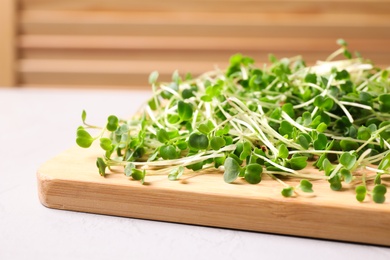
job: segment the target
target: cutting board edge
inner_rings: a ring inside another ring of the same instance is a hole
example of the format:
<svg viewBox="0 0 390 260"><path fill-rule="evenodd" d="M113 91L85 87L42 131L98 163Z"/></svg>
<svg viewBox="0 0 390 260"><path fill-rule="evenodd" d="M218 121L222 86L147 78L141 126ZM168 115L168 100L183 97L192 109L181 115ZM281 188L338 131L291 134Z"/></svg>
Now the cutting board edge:
<svg viewBox="0 0 390 260"><path fill-rule="evenodd" d="M350 231L340 235L336 235L328 230L332 226L327 226L326 222L318 226L318 230L306 228L304 221L312 221L305 216L306 220L295 220L290 222L297 225L289 230L282 230L287 227L284 223L281 227L274 226L268 227L263 226L265 222L251 226L247 224L235 223L232 219L231 212L225 215L222 211L218 212L214 212L214 216L217 220L212 221L202 215L195 218L190 214L213 214L207 211L204 205L199 207L204 210L197 212L189 208L182 210L183 204L167 209L162 209L155 205L142 209L141 204L133 204L128 200L118 203L109 199L100 202L94 200L93 196L105 189L113 186L109 184L93 184L83 181L71 181L64 179L55 178L43 172L39 169L37 173L39 199L44 206L49 208L116 216L153 220L186 224L242 230L276 234L294 236L358 243L371 244L385 246L390 246L390 236L386 230L379 236L369 236L363 230L357 230L357 226L337 226L332 228L346 228ZM273 213L274 207L285 208L292 207L287 203L278 205L274 205L265 211L261 211L275 223L288 220L288 213L292 209L285 209L281 212ZM131 193L133 188L118 186L118 192ZM341 209L330 205L329 210L329 215ZM320 217L319 208L313 207L315 218ZM250 210L250 203L239 209L248 210L257 214L259 212ZM214 204L220 199L220 195L212 195ZM187 197L188 203L191 196L200 195L192 192L188 192ZM82 193L85 198L79 198L75 197L77 193ZM139 196L147 195L151 196L150 191L145 193L140 192ZM270 203L269 199L257 200L264 203ZM203 196L198 204L206 204ZM306 205L302 204L307 210L314 205ZM140 186L140 188L135 188L138 192L142 190L147 191ZM168 190L159 190L163 195ZM184 213L185 217L181 218L180 213ZM59 191L63 192L59 195L54 194ZM223 217L225 222L220 222ZM341 212L339 216L344 216ZM362 233L366 236L358 235ZM181 190L180 195L184 194ZM71 191L75 192L73 196ZM162 216L158 214L162 212Z"/></svg>

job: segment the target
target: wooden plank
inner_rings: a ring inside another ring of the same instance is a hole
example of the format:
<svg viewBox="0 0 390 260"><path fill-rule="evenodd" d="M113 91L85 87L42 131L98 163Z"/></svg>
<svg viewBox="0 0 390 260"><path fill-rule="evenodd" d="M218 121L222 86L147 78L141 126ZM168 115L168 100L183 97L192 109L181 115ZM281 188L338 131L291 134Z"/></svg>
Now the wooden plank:
<svg viewBox="0 0 390 260"><path fill-rule="evenodd" d="M234 35L238 37L287 37L296 38L303 37L352 38L359 38L363 35L367 38L390 38L390 24L389 15L357 14L286 14L280 13L273 15L266 13L247 14L241 13L180 13L168 12L164 13L152 12L137 13L133 12L101 12L79 11L26 11L21 13L21 20L20 31L25 34L39 34L84 35L105 35L172 36L209 36L213 37Z"/></svg>
<svg viewBox="0 0 390 260"><path fill-rule="evenodd" d="M47 207L59 209L129 217L245 230L355 242L390 246L390 201L380 205L370 202L360 203L356 201L352 189L346 189L341 192L335 192L330 189L328 183L323 181L314 181L315 197L284 198L280 194L281 188L277 182L267 178L257 185L250 185L238 180L235 184L224 184L221 172L210 172L191 178L182 177L182 181L168 181L166 176L147 176L145 185L141 185L138 181L131 181L122 174L110 174L105 178L99 176L95 164L96 156L100 154L96 149L84 150L75 147L48 161L39 168L37 175L40 201Z"/></svg>
<svg viewBox="0 0 390 260"><path fill-rule="evenodd" d="M299 27L269 25L271 26L241 25L222 26L218 25L211 26L201 25L195 25L189 26L181 24L164 25L162 24L126 24L122 25L102 24L56 24L25 24L20 26L21 33L28 35L89 35L93 36L97 35L112 36L167 36L174 37L178 35L191 37L195 36L210 37L221 37L233 35L236 37L263 37L274 38L278 37L301 38L313 37L338 39L343 38L347 39L356 38L381 38L390 39L390 34L389 32L390 26L386 27L367 26L363 27L350 27L343 25L333 27L331 26L318 28L310 26L297 26Z"/></svg>
<svg viewBox="0 0 390 260"><path fill-rule="evenodd" d="M86 73L54 72L50 73L46 72L25 72L17 74L20 80L19 86L51 87L72 88L80 87L89 88L100 88L104 86L107 88L113 87L121 89L122 88L144 87L148 85L148 77L151 72L139 74L133 73L120 74L116 73ZM161 79L168 80L172 76L165 75L161 75Z"/></svg>
<svg viewBox="0 0 390 260"><path fill-rule="evenodd" d="M167 25L175 24L179 23L185 25L204 25L208 26L219 25L224 25L228 26L235 25L244 25L267 26L274 25L294 27L295 26L321 27L332 26L350 26L357 27L374 26L385 27L390 26L390 22L388 18L387 14L373 14L369 13L361 14L346 13L342 14L336 13L321 13L323 14L309 13L301 14L280 12L272 14L266 12L248 13L250 14L236 12L226 13L202 12L195 13L191 12L175 12L171 11L163 12L145 12L123 11L93 11L45 10L27 10L20 13L20 20L22 24L37 23L76 24L111 24L115 25L132 24L149 24L156 25L160 24Z"/></svg>
<svg viewBox="0 0 390 260"><path fill-rule="evenodd" d="M19 63L19 76L21 85L60 85L72 87L72 85L81 86L91 86L102 85L124 87L144 86L148 85L148 77L151 72L155 70L159 71L161 80L166 81L170 80L174 71L179 70L183 75L188 72L195 76L199 75L207 71L214 69L217 64L224 68L227 64L227 60L218 64L211 61L147 61L143 60L137 61L114 61L78 60L21 60Z"/></svg>
<svg viewBox="0 0 390 260"><path fill-rule="evenodd" d="M191 61L206 61L212 64L225 64L235 52L218 50L201 51L193 50L168 50L164 51L156 50L96 50L74 49L22 49L19 54L22 61L25 60L93 60L101 62L120 61L131 61L135 62L139 61L160 62L166 61L170 62ZM244 55L254 58L259 64L268 62L268 56L271 52L279 58L288 57L294 57L298 55L297 51L283 51L273 52L272 49L267 51L250 51L240 52ZM364 58L369 59L376 64L386 65L390 66L390 53L378 52L373 50L360 52ZM309 50L299 54L303 57L308 64L312 64L317 61L326 59L330 53L329 51L321 51Z"/></svg>
<svg viewBox="0 0 390 260"><path fill-rule="evenodd" d="M337 46L334 38L288 38L280 37L276 38L244 37L238 38L233 36L221 37L184 37L178 36L172 37L158 36L160 37L150 36L82 36L78 35L74 36L52 35L27 35L19 37L19 47L23 49L40 49L44 48L51 49L107 49L117 49L128 50L135 49L152 50L154 49L163 50L229 50L235 52L255 50L295 51L298 53L309 50L324 51L333 51ZM359 39L346 39L354 50L365 51L369 51L374 49L379 52L382 51L385 53L389 52L390 39L374 39L363 38Z"/></svg>
<svg viewBox="0 0 390 260"><path fill-rule="evenodd" d="M77 0L60 1L56 0L21 0L21 8L24 10L89 10L97 11L106 10L112 10L121 11L125 10L140 11L181 11L200 12L204 11L217 12L284 12L307 13L338 12L336 13L387 13L390 11L389 0L359 0L355 1L351 0L322 0L318 1L312 0L278 0L274 1L266 0L246 0L242 1L234 0L223 1L219 0L196 0L188 1L168 0L164 1L146 0L142 1L132 0L128 1L124 0L113 0L109 1L101 0L85 0L81 1Z"/></svg>
<svg viewBox="0 0 390 260"><path fill-rule="evenodd" d="M2 0L0 3L0 15L1 19L0 34L1 43L0 44L0 86L14 86L16 82L15 73L15 66L16 52L15 48L16 28L16 20L15 22L16 12L15 1L11 0Z"/></svg>
<svg viewBox="0 0 390 260"><path fill-rule="evenodd" d="M189 70L196 74L199 74L207 71L208 66L210 71L216 66L221 66L226 67L228 61L225 61L221 64L217 64L210 61L152 61L148 60L136 61L114 61L78 60L21 60L19 63L19 72L39 72L56 73L60 72L71 73L95 73L120 74L133 73L138 74L149 73L154 70L159 69L160 73L165 74L171 74L176 70Z"/></svg>

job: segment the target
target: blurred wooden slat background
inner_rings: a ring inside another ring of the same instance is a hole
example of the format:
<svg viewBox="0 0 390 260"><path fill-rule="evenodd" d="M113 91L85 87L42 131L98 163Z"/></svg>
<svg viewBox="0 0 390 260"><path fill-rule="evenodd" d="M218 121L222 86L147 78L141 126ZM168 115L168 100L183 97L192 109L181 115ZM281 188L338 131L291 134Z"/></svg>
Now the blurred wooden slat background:
<svg viewBox="0 0 390 260"><path fill-rule="evenodd" d="M15 38L16 44L15 66L10 63L14 71L4 70L9 74L7 79L0 78L0 85L9 82L17 86L108 87L128 87L145 86L150 72L157 69L164 79L168 79L176 68L181 73L191 72L195 75L212 69L216 66L223 68L227 65L230 55L239 52L254 57L259 64L265 63L269 53L273 53L278 57L302 55L310 63L323 59L337 48L336 39L343 38L348 41L352 51L356 50L380 66L390 66L390 0L193 0L189 1L181 0L142 0L2 0L0 4L0 10L5 3L16 2L16 24L11 21L8 27L15 24ZM0 59L4 59L5 51L0 49Z"/></svg>

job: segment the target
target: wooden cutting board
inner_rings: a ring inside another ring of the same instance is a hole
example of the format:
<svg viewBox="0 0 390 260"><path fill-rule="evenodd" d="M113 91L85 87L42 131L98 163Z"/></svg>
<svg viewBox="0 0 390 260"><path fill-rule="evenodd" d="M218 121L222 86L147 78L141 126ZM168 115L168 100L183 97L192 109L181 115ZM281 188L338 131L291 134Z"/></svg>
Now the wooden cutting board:
<svg viewBox="0 0 390 260"><path fill-rule="evenodd" d="M105 178L99 175L95 163L96 157L102 153L96 148L84 150L75 146L43 164L37 172L40 199L43 205L52 208L94 213L137 218L246 230L289 235L390 246L390 205L389 200L383 204L375 204L368 198L363 204L356 201L354 191L346 189L336 192L331 190L328 183L323 181L313 181L314 196L301 196L293 198L284 198L280 193L282 186L277 182L271 179L264 178L260 184L252 185L239 180L232 184L228 184L223 181L222 172L217 171L200 174L184 175L180 181L169 181L166 176L147 176L144 185L119 173L108 174Z"/></svg>

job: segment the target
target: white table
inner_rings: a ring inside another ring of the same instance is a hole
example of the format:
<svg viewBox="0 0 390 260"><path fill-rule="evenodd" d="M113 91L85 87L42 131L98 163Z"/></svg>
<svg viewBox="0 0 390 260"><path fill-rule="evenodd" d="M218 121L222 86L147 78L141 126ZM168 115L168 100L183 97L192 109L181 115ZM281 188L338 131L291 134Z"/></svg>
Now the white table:
<svg viewBox="0 0 390 260"><path fill-rule="evenodd" d="M151 95L148 91L65 90L0 88L0 249L0 260L17 259L144 259L317 259L390 259L390 248L285 236L188 225L73 212L46 208L40 204L37 194L36 171L41 163L75 145L75 129L81 124L81 110L86 108L89 123L103 124L109 114L114 114L124 117L131 115Z"/></svg>

